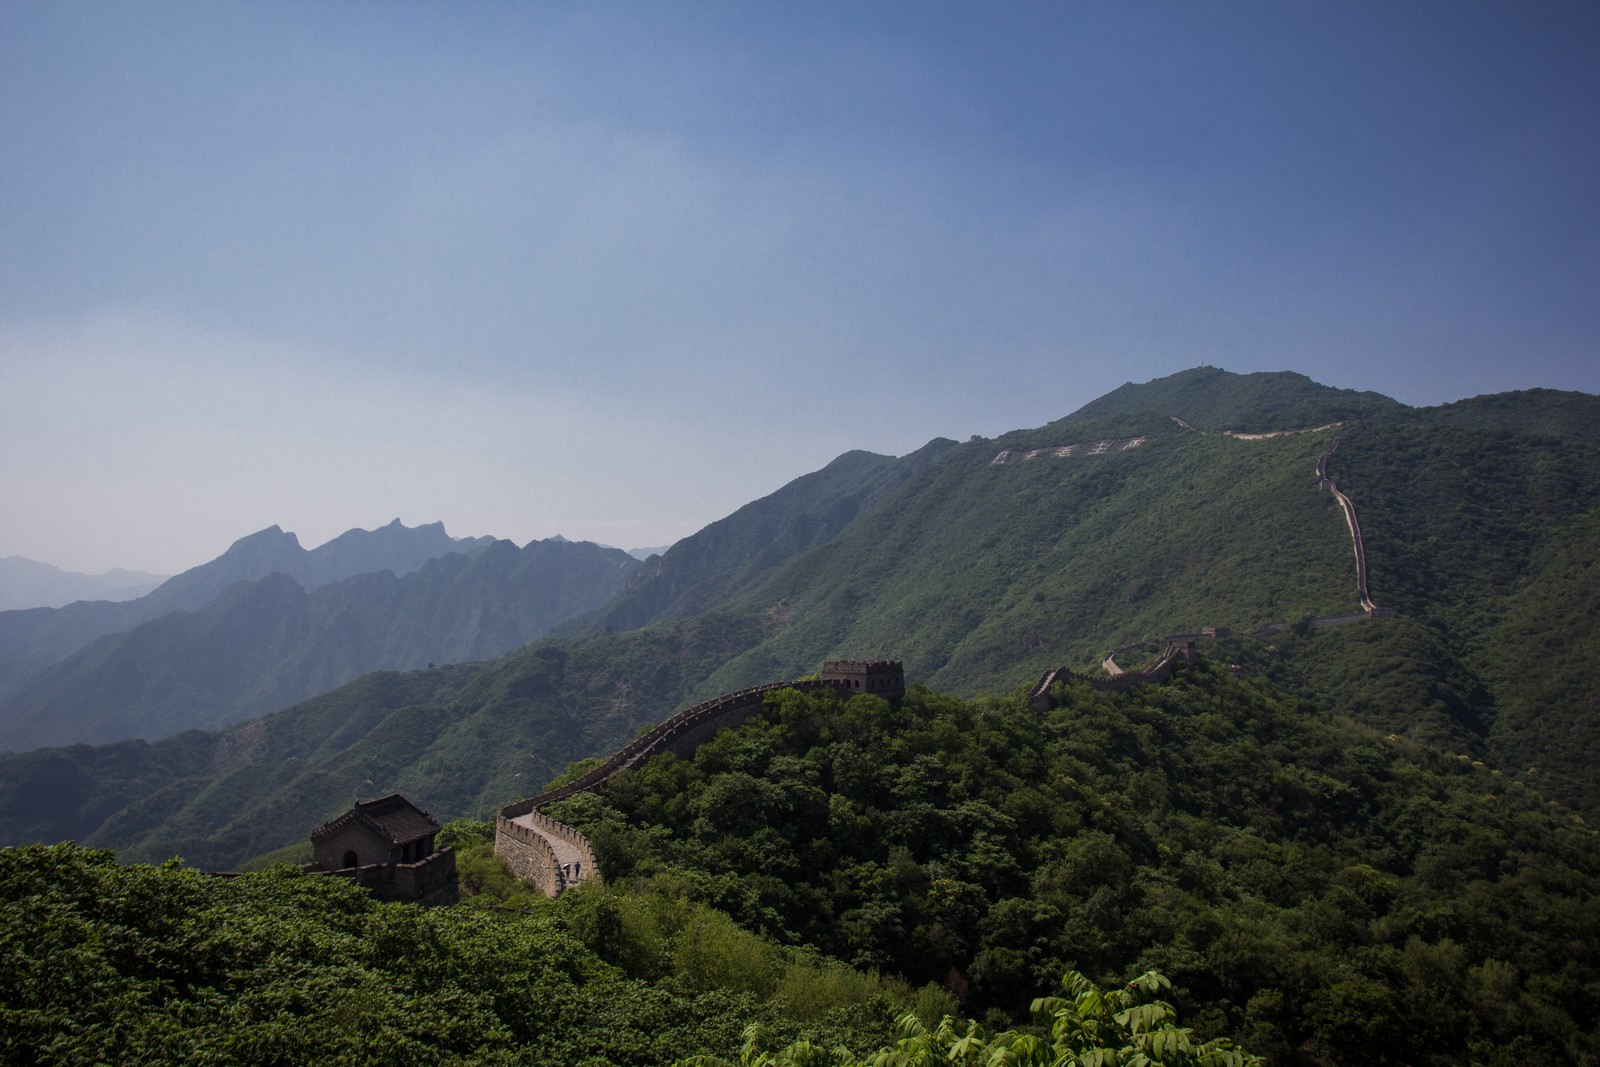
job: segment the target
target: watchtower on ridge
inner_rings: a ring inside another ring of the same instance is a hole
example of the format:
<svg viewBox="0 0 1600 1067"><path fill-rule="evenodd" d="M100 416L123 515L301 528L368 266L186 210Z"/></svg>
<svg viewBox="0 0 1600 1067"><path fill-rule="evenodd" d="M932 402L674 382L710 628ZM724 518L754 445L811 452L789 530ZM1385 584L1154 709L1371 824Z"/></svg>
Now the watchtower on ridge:
<svg viewBox="0 0 1600 1067"><path fill-rule="evenodd" d="M438 822L398 792L375 800L356 803L350 810L310 832L314 861L301 867L304 874L349 877L379 899L431 903L454 903L458 892L454 850L449 847L435 848L435 836L440 829Z"/></svg>
<svg viewBox="0 0 1600 1067"><path fill-rule="evenodd" d="M839 682L851 696L867 694L876 695L892 701L900 700L905 694L904 670L901 661L879 660L839 660L824 662L820 676L824 682Z"/></svg>

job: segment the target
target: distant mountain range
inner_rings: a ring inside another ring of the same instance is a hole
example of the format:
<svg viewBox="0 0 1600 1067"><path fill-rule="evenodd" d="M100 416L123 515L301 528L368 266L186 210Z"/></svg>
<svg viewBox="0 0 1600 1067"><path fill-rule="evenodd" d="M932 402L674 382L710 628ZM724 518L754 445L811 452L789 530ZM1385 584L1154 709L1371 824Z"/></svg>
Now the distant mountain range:
<svg viewBox="0 0 1600 1067"><path fill-rule="evenodd" d="M376 531L352 530L310 552L276 526L238 540L221 557L170 579L145 597L123 603L79 602L57 609L0 612L0 747L13 749L130 737L154 738L196 727L213 727L292 703L374 669L504 654L575 613L594 609L638 563L624 553L575 542L534 542L522 550L489 537L451 538L440 523L407 528L397 520Z"/></svg>
<svg viewBox="0 0 1600 1067"><path fill-rule="evenodd" d="M58 607L80 600L126 601L146 595L166 580L168 576L132 571L120 568L93 575L64 571L53 565L17 556L0 558L0 611L45 607Z"/></svg>
<svg viewBox="0 0 1600 1067"><path fill-rule="evenodd" d="M903 659L909 679L966 695L1013 689L1060 665L1093 672L1109 649L1168 634L1225 626L1233 636L1206 642L1202 651L1356 729L1490 764L1584 813L1600 816L1600 518L1600 397L1544 391L1497 395L1424 410L1288 374L1237 375L1204 368L1118 390L1047 426L961 443L939 439L903 458L852 452L683 540L625 575L610 598L531 645L493 662L373 675L222 733L188 733L158 742L44 750L0 758L0 841L73 837L152 859L176 853L221 866L293 841L360 795L406 790L439 816L481 813L535 790L573 759L607 751L680 706L746 685L812 673L825 658L879 656ZM175 621L165 629L99 646L93 672L52 675L31 700L67 715L129 664L153 664L156 650L194 647ZM1311 620L1358 610L1351 534L1340 506L1316 476L1317 460L1338 442L1328 470L1359 511L1374 600L1396 614L1322 630ZM283 582L239 593L273 608L248 618L339 618ZM340 645L331 624L284 632L297 665ZM226 602L207 609L214 636L239 609Z"/></svg>

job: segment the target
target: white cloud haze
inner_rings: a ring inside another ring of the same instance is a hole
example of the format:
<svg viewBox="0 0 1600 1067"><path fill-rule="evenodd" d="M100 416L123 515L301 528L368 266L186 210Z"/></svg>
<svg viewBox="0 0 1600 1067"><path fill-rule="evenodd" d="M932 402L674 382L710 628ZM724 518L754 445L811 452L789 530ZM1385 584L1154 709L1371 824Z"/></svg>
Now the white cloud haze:
<svg viewBox="0 0 1600 1067"><path fill-rule="evenodd" d="M74 569L182 570L274 522L314 545L354 526L442 520L455 535L584 537L626 546L670 542L852 447L903 454L929 440L1042 424L1117 386L1208 362L1233 370L1286 369L1419 404L1532 385L1599 390L1600 140L1592 135L1600 12L1583 5L1196 6L1153 1L1118 5L478 5L428 6L60 3L0 6L0 549Z"/></svg>

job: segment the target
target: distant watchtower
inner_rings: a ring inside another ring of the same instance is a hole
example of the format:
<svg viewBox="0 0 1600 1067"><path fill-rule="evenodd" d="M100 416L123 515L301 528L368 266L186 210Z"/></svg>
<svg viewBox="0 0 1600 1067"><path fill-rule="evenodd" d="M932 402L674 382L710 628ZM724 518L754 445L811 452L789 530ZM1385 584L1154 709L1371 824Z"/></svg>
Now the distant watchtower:
<svg viewBox="0 0 1600 1067"><path fill-rule="evenodd" d="M850 660L846 661L828 661L823 664L820 677L823 681L840 683L849 695L872 694L895 702L906 694L902 661L876 660Z"/></svg>

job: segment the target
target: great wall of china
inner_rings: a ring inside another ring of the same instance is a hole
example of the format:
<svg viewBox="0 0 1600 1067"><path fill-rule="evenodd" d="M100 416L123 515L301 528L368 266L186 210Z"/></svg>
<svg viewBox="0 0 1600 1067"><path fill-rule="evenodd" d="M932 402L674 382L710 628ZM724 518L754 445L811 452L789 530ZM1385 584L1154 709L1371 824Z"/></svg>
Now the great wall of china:
<svg viewBox="0 0 1600 1067"><path fill-rule="evenodd" d="M600 874L590 841L579 831L545 815L539 808L588 790L664 751L686 756L721 729L743 723L760 708L767 694L786 689L805 691L830 689L851 695L872 694L894 699L904 693L903 667L899 661L827 661L818 678L774 682L738 690L692 706L654 727L573 781L499 809L496 817L494 850L513 874L553 897ZM1089 676L1065 666L1046 670L1028 693L1031 706L1041 712L1049 709L1054 683L1074 680L1106 692L1120 692L1140 685L1164 682L1179 664L1198 662L1197 640L1229 636L1227 628L1211 626L1202 631L1131 643L1109 652L1102 663L1108 677ZM1319 457L1316 467L1318 487L1330 491L1341 505L1352 539L1361 612L1309 620L1309 627L1320 628L1392 614L1391 610L1378 608L1369 597L1363 540L1354 505L1327 474L1327 463L1348 432L1341 433ZM1066 458L1126 451L1141 446L1146 438L1098 441L1018 452L1002 451L990 464L1002 466L1046 457ZM1117 654L1157 644L1165 648L1160 658L1146 669L1124 670L1113 661ZM1316 432L1334 427L1321 427L1311 431L1227 435L1244 440L1264 439L1287 433ZM1251 636L1260 636L1289 627L1289 622L1271 622L1254 629Z"/></svg>
<svg viewBox="0 0 1600 1067"><path fill-rule="evenodd" d="M1048 693L1049 681L1056 675L1077 677L1107 691L1163 679L1170 673L1176 651L1200 638L1227 636L1227 628L1208 628L1201 633L1135 641L1112 650L1103 659L1102 666L1110 677L1104 679L1076 673L1065 667L1047 671L1035 688L1035 693ZM1359 427L1360 423L1338 435L1319 457L1314 471L1318 487L1329 491L1340 505L1351 537L1356 569L1356 590L1361 611L1313 618L1304 623L1309 629L1321 629L1393 615L1393 609L1379 608L1370 598L1364 542L1354 503L1340 490L1327 472L1328 461L1349 433ZM1162 645L1164 653L1155 665L1138 672L1126 672L1114 662L1117 655L1137 649ZM1309 429L1248 433L1222 430L1223 435L1238 440L1252 441L1335 429L1342 424L1335 423ZM1287 621L1272 621L1251 630L1251 636L1260 637L1288 629L1292 624ZM1083 454L1069 449L1046 449L1035 449L1024 457ZM1183 428L1199 434L1206 434L1175 416L1168 416Z"/></svg>
<svg viewBox="0 0 1600 1067"><path fill-rule="evenodd" d="M660 753L669 751L685 757L720 729L741 724L760 708L767 694L786 689L805 691L830 689L851 695L873 694L895 699L904 693L903 667L899 661L827 661L818 678L775 682L746 688L705 701L677 714L648 731L575 780L500 809L496 817L495 851L513 875L531 883L552 897L581 882L598 876L598 867L589 841L578 831L543 814L538 808L590 789Z"/></svg>

